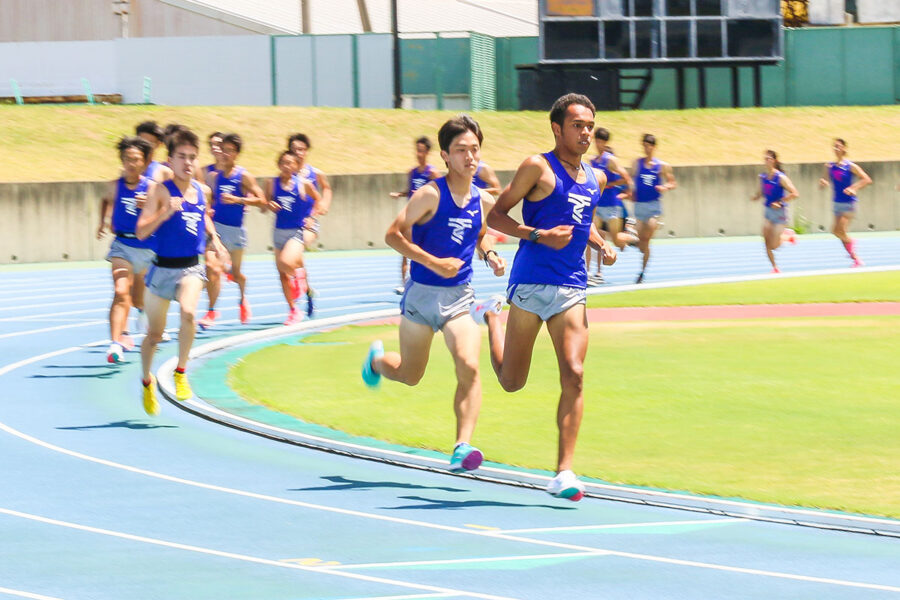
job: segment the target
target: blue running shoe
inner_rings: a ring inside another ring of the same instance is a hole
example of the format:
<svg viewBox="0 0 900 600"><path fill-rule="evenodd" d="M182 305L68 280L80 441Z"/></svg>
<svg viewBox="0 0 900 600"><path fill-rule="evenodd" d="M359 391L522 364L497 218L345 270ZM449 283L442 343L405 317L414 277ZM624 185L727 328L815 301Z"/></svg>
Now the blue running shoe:
<svg viewBox="0 0 900 600"><path fill-rule="evenodd" d="M313 315L315 310L314 303L314 298L316 294L315 290L308 286L307 293L307 316L311 318Z"/></svg>
<svg viewBox="0 0 900 600"><path fill-rule="evenodd" d="M477 469L481 464L483 460L483 453L478 449L464 442L457 445L454 450L450 463L450 470L454 472L469 471Z"/></svg>
<svg viewBox="0 0 900 600"><path fill-rule="evenodd" d="M380 384L381 374L376 372L372 367L373 359L380 358L384 355L383 341L379 340L375 340L371 345L362 368L362 378L366 385L370 387L376 387Z"/></svg>

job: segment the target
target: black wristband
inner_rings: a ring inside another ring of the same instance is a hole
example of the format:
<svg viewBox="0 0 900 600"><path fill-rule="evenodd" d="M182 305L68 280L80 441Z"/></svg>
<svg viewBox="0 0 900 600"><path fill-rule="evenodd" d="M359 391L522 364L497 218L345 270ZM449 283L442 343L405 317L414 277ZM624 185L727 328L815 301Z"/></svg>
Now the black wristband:
<svg viewBox="0 0 900 600"><path fill-rule="evenodd" d="M536 228L530 232L528 237L530 241L537 243L540 238L542 237L543 233L542 231Z"/></svg>
<svg viewBox="0 0 900 600"><path fill-rule="evenodd" d="M495 250L491 249L490 249L485 252L482 260L484 261L486 265L490 266L489 261L489 256L492 254L499 257L499 255Z"/></svg>

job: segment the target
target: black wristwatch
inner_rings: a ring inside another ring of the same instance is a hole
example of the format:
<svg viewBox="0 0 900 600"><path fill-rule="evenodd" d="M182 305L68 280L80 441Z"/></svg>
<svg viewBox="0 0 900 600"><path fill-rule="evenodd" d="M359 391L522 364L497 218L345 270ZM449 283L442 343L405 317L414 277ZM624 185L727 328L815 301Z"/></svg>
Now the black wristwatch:
<svg viewBox="0 0 900 600"><path fill-rule="evenodd" d="M534 228L529 234L528 239L533 242L537 243L540 238L542 237L543 233L540 229Z"/></svg>

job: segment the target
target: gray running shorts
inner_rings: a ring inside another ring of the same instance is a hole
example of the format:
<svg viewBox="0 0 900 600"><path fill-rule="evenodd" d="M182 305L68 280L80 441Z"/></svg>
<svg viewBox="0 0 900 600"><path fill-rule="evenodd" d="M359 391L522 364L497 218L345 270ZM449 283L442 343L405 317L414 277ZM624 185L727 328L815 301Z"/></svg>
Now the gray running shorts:
<svg viewBox="0 0 900 600"><path fill-rule="evenodd" d="M586 304L586 289L564 286L537 284L516 284L509 287L507 291L508 301L520 308L539 316L542 321L547 321L554 316L563 312L579 304Z"/></svg>
<svg viewBox="0 0 900 600"><path fill-rule="evenodd" d="M848 213L852 216L856 211L856 202L854 201L852 202L833 202L833 211L835 216L841 216Z"/></svg>
<svg viewBox="0 0 900 600"><path fill-rule="evenodd" d="M219 234L220 240L225 247L230 252L236 250L242 250L247 246L248 241L245 227L229 226L216 222L215 225L216 232Z"/></svg>
<svg viewBox="0 0 900 600"><path fill-rule="evenodd" d="M176 300L178 294L181 281L188 277L195 277L204 282L207 282L206 273L206 268L204 264L198 264L190 267L182 268L173 268L161 267L154 265L150 267L145 278L146 287L152 293L162 298L169 300Z"/></svg>
<svg viewBox="0 0 900 600"><path fill-rule="evenodd" d="M304 229L300 228L275 228L273 231L273 244L276 250L282 250L289 240L295 239L302 245L304 245L303 233Z"/></svg>
<svg viewBox="0 0 900 600"><path fill-rule="evenodd" d="M663 215L660 200L652 200L654 201L640 202L634 202L634 216L639 221L647 222L652 218L657 218Z"/></svg>
<svg viewBox="0 0 900 600"><path fill-rule="evenodd" d="M450 287L425 285L409 280L400 301L401 314L408 319L413 322L429 326L436 332L442 329L449 320L463 313L467 313L474 302L474 290L468 283Z"/></svg>
<svg viewBox="0 0 900 600"><path fill-rule="evenodd" d="M774 208L768 205L765 209L765 219L774 224L778 224L782 225L787 224L788 220L787 209L783 206L780 208Z"/></svg>
<svg viewBox="0 0 900 600"><path fill-rule="evenodd" d="M155 252L151 249L147 248L138 248L126 245L119 238L115 238L105 259L111 262L111 258L120 258L130 263L135 274L139 274L144 272L150 267L155 256Z"/></svg>
<svg viewBox="0 0 900 600"><path fill-rule="evenodd" d="M621 219L623 216L623 208L620 206L598 206L595 213L598 218L605 222L615 219Z"/></svg>

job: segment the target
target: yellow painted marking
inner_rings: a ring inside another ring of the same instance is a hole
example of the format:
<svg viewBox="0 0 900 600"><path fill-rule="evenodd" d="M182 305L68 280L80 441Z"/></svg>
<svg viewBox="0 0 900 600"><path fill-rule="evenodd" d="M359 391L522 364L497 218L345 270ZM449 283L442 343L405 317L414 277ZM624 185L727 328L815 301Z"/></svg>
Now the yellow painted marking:
<svg viewBox="0 0 900 600"><path fill-rule="evenodd" d="M479 525L475 524L465 524L465 526L471 528L480 530L495 531L499 531L500 529L499 527Z"/></svg>
<svg viewBox="0 0 900 600"><path fill-rule="evenodd" d="M323 567L340 565L342 563L335 561L324 561L318 558L310 557L308 558L299 558L281 559L281 562L294 563L305 566L314 567Z"/></svg>

